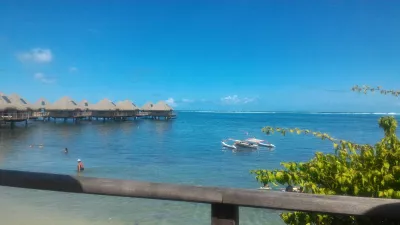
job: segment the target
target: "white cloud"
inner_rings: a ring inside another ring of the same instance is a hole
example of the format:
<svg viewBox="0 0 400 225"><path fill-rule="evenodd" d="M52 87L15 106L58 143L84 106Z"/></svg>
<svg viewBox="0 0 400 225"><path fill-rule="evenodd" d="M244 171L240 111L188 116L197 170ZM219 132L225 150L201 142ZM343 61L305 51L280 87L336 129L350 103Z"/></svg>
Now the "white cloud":
<svg viewBox="0 0 400 225"><path fill-rule="evenodd" d="M34 75L34 79L35 79L43 83L48 84L53 83L56 81L53 79L51 79L47 77L42 73L35 73Z"/></svg>
<svg viewBox="0 0 400 225"><path fill-rule="evenodd" d="M53 57L51 50L49 49L34 48L27 52L24 52L17 54L17 57L22 61L31 61L37 63L48 63L52 61Z"/></svg>
<svg viewBox="0 0 400 225"><path fill-rule="evenodd" d="M164 101L169 105L173 107L177 106L177 105L174 99L173 98L169 98L166 100Z"/></svg>
<svg viewBox="0 0 400 225"><path fill-rule="evenodd" d="M184 99L186 98L182 99L182 102L185 103L191 103L195 101L191 99Z"/></svg>
<svg viewBox="0 0 400 225"><path fill-rule="evenodd" d="M74 73L72 72L77 72L78 70L78 68L74 67L70 67L69 70L69 72Z"/></svg>
<svg viewBox="0 0 400 225"><path fill-rule="evenodd" d="M246 97L241 98L237 95L228 95L230 96L223 97L221 98L221 102L225 104L245 104L253 102L257 99L256 98L252 98Z"/></svg>

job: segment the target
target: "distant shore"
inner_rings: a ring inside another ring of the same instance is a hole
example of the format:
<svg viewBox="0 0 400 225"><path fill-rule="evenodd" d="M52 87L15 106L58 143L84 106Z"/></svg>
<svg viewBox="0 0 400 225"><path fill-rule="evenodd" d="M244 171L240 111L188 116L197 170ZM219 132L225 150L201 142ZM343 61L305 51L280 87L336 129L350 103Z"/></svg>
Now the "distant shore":
<svg viewBox="0 0 400 225"><path fill-rule="evenodd" d="M181 112L185 113L189 112L194 113L228 113L249 114L336 114L341 115L339 114L348 115L400 115L400 112L387 112L389 113L383 112L316 112L296 111L234 111L204 110L176 110L176 112Z"/></svg>

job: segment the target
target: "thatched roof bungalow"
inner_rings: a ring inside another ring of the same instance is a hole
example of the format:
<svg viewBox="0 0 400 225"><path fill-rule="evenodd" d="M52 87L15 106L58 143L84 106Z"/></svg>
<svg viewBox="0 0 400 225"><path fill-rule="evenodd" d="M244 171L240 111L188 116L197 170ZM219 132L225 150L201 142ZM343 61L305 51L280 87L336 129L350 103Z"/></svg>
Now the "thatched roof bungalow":
<svg viewBox="0 0 400 225"><path fill-rule="evenodd" d="M154 105L152 102L148 102L140 109L145 112L150 112L152 109Z"/></svg>
<svg viewBox="0 0 400 225"><path fill-rule="evenodd" d="M0 93L0 120L13 121L21 121L25 120L29 118L29 114L27 111L27 107L26 107L19 103L15 101L11 101L11 99L7 96L2 93Z"/></svg>
<svg viewBox="0 0 400 225"><path fill-rule="evenodd" d="M139 110L139 109L133 102L129 100L124 100L126 101L120 101L116 103L116 107L118 111L117 110L116 116L125 117L134 117L138 114Z"/></svg>
<svg viewBox="0 0 400 225"><path fill-rule="evenodd" d="M33 104L33 108L38 109L38 111L43 110L45 110L50 107L51 104L44 98L41 98Z"/></svg>
<svg viewBox="0 0 400 225"><path fill-rule="evenodd" d="M91 110L93 118L94 117L100 117L105 118L110 117L114 117L115 113L117 110L116 104L110 100L108 99L104 99L91 106L90 110Z"/></svg>
<svg viewBox="0 0 400 225"><path fill-rule="evenodd" d="M83 111L88 111L90 110L90 106L91 104L86 100L82 100L79 104L78 102L78 107Z"/></svg>
<svg viewBox="0 0 400 225"><path fill-rule="evenodd" d="M19 105L21 108L25 108L26 109L24 110L31 111L35 110L34 106L29 103L28 101L21 97L17 94L16 95L15 93L8 96L9 99L12 103L13 104Z"/></svg>
<svg viewBox="0 0 400 225"><path fill-rule="evenodd" d="M74 117L75 112L79 112L80 111L79 107L76 103L75 101L68 97L63 97L49 106L49 107L45 110L49 112L49 116L55 118L67 118Z"/></svg>
<svg viewBox="0 0 400 225"><path fill-rule="evenodd" d="M15 110L14 107L13 107L11 102L7 96L2 93L0 93L0 112L5 112L9 110Z"/></svg>
<svg viewBox="0 0 400 225"><path fill-rule="evenodd" d="M45 110L50 107L50 103L45 99L43 98L41 98L33 104L31 104L33 111L31 114L31 117L34 118L45 117L49 116L49 113Z"/></svg>
<svg viewBox="0 0 400 225"><path fill-rule="evenodd" d="M162 101L160 101L154 105L153 106L151 110L152 111L156 111L171 112L173 111L173 108L169 106L166 102Z"/></svg>
<svg viewBox="0 0 400 225"><path fill-rule="evenodd" d="M9 112L14 111L12 112L21 111L27 111L27 107L17 101L12 101L12 99L8 96L2 93L0 93L0 112L4 112L8 111Z"/></svg>
<svg viewBox="0 0 400 225"><path fill-rule="evenodd" d="M146 107L151 106L151 108L147 108L144 110L150 112L150 116L161 117L172 117L173 115L173 108L163 101L159 101L159 102L153 105L153 104L147 106L145 105Z"/></svg>

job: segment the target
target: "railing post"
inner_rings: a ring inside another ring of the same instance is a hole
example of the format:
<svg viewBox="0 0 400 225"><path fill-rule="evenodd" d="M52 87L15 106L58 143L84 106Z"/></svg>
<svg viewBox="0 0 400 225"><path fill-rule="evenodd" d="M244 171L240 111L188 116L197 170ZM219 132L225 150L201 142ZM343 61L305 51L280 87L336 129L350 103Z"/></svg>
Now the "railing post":
<svg viewBox="0 0 400 225"><path fill-rule="evenodd" d="M211 207L211 225L239 225L239 208L237 205L223 204L212 204Z"/></svg>

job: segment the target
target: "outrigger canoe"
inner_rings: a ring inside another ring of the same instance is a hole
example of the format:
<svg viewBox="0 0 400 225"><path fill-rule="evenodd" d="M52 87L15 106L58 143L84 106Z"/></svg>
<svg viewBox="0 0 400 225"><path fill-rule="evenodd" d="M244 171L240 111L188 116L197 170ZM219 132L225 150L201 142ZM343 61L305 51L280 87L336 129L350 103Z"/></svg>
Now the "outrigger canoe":
<svg viewBox="0 0 400 225"><path fill-rule="evenodd" d="M263 140L258 139L254 138L250 138L246 139L246 141L247 142L261 146L271 148L275 148L275 145L269 143L265 143L265 141Z"/></svg>

